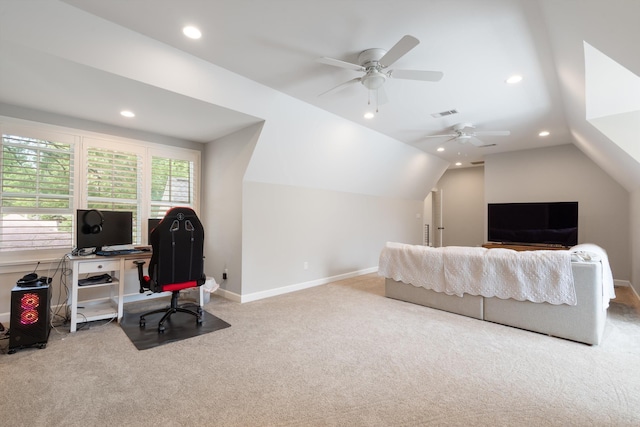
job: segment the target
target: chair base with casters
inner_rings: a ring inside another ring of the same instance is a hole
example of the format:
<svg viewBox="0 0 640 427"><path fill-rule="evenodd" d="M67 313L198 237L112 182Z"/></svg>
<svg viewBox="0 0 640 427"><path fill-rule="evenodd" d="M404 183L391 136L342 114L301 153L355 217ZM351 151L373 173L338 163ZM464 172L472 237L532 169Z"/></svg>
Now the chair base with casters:
<svg viewBox="0 0 640 427"><path fill-rule="evenodd" d="M165 313L158 324L158 333L164 333L165 329L164 323L174 314L179 312L182 313L186 313L196 317L197 326L202 324L202 316L203 310L199 305L196 311L191 310L178 306L179 291L172 291L172 294L170 307L166 308L158 309L140 315L140 319L139 324L142 329L146 326L146 321L145 317L154 314L161 313Z"/></svg>
<svg viewBox="0 0 640 427"><path fill-rule="evenodd" d="M164 323L170 319L172 315L179 312L189 314L195 317L197 327L203 323L202 318L203 311L201 306L198 306L196 311L187 309L178 305L179 294L180 290L192 288L197 286L196 282L192 281L179 284L174 284L164 287L163 291L172 291L170 307L153 310L140 315L139 324L141 328L146 328L146 317L153 314L165 313L158 324L158 333L164 333L165 329ZM143 276L143 269L144 261L133 261L137 266L139 279L141 284L140 291L142 293L148 291L154 285L148 276Z"/></svg>

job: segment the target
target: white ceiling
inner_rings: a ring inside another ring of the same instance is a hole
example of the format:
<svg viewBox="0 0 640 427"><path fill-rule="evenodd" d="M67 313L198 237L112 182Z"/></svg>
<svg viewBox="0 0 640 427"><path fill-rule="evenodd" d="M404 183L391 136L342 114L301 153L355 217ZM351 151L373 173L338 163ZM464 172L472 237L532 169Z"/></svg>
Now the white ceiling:
<svg viewBox="0 0 640 427"><path fill-rule="evenodd" d="M93 15L87 19L103 19L165 43L169 50L178 49L453 162L462 161L465 167L487 154L575 142L576 127L581 127L580 136L594 132L575 109L575 99L584 99L584 85L567 88L562 72L584 73L581 30L595 22L613 31L601 31L599 37L611 40L606 45L629 44L619 19L630 19L627 8L638 11L636 0L395 0L323 0L319 1L281 0L258 1L252 0L68 0L64 1ZM20 47L14 35L3 34L0 28L0 102L201 142L211 141L259 119L95 69ZM358 53L369 48L391 48L405 33L417 37L421 43L394 64L392 68L442 71L445 77L437 83L390 79L384 84L389 102L382 105L373 120L363 119L364 112L369 110L367 89L356 84L340 92L318 97L321 93L361 74L316 62L322 55L356 63ZM446 139L424 139L426 135L450 133L450 127L459 122L473 122L479 130L511 130L510 137L481 137L485 143L497 146L483 148L447 141L444 154L435 151ZM155 112L126 122L112 113L124 107ZM186 39L180 31L185 24L198 25L204 36L196 41ZM525 78L519 85L507 85L504 80L516 72ZM460 113L435 119L431 114L453 109ZM611 16L602 16L602 4L610 5ZM543 129L552 133L543 139L537 135ZM17 0L0 0L0 7Z"/></svg>

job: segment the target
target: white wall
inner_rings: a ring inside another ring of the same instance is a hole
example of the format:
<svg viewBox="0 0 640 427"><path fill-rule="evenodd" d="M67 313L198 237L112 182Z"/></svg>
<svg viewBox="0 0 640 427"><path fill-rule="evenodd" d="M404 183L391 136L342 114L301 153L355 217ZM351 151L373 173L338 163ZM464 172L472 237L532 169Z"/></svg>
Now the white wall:
<svg viewBox="0 0 640 427"><path fill-rule="evenodd" d="M485 226L486 206L484 199L484 168L480 167L450 169L441 177L436 186L443 194L443 246L480 246L486 242L484 230Z"/></svg>
<svg viewBox="0 0 640 427"><path fill-rule="evenodd" d="M283 94L270 98L269 108L260 115L265 118L265 123L245 176L245 181L279 184L409 199L423 199L446 168L448 162L381 134Z"/></svg>
<svg viewBox="0 0 640 427"><path fill-rule="evenodd" d="M242 294L250 297L263 292L299 286L303 287L308 283L317 283L323 279L376 270L380 252L387 241L396 241L419 245L421 241L423 199L415 200L376 196L275 184L246 182L244 186L243 243L243 281Z"/></svg>
<svg viewBox="0 0 640 427"><path fill-rule="evenodd" d="M631 282L637 294L640 294L640 188L630 194L630 225L631 247L630 252L632 267L631 278Z"/></svg>
<svg viewBox="0 0 640 427"><path fill-rule="evenodd" d="M631 280L630 200L629 193L598 166L573 145L563 145L555 147L536 149L518 152L489 155L485 159L485 199L486 203L518 202L579 201L579 243L595 243L607 250L615 280Z"/></svg>
<svg viewBox="0 0 640 427"><path fill-rule="evenodd" d="M279 289L289 289L351 273L366 271L377 266L377 259L385 240L395 240L419 244L422 238L422 205L425 197L447 166L447 162L400 142L283 95L274 99L244 178L243 195L242 256L242 295L268 295ZM303 269L304 262L308 262L308 270Z"/></svg>
<svg viewBox="0 0 640 427"><path fill-rule="evenodd" d="M202 174L203 180L202 185L203 191L201 219L205 227L205 271L207 276L214 277L222 289L238 295L242 293L241 287L242 279L242 219L243 177L262 129L262 124L258 124L206 144L203 159L204 168ZM222 279L225 269L227 273L227 281Z"/></svg>
<svg viewBox="0 0 640 427"><path fill-rule="evenodd" d="M244 301L293 290L333 278L370 271L377 267L379 253L387 240L421 244L423 199L447 163L408 146L288 98L282 98L283 116L207 144L203 163L203 219L206 229L206 273L215 277L228 298ZM306 112L294 120L288 120L291 110ZM223 269L228 271L228 281L221 282ZM287 122L296 123L289 128L282 125ZM304 129L315 129L311 134ZM270 133L277 137L264 136Z"/></svg>

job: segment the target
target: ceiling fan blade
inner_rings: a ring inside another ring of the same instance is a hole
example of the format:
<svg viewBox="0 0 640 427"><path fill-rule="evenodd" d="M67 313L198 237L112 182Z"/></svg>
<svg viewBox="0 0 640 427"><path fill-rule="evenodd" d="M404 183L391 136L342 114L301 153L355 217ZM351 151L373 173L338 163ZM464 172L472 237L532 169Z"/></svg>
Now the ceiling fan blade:
<svg viewBox="0 0 640 427"><path fill-rule="evenodd" d="M419 40L414 37L409 35L405 35L402 39L393 46L379 61L380 64L385 67L388 67L394 63L412 49L419 44Z"/></svg>
<svg viewBox="0 0 640 427"><path fill-rule="evenodd" d="M428 135L424 137L427 138L434 138L451 137L456 137L459 135L457 134L441 134L439 135Z"/></svg>
<svg viewBox="0 0 640 427"><path fill-rule="evenodd" d="M319 97L330 93L335 93L340 91L344 89L348 86L354 83L357 83L361 81L361 77L357 77L332 88L318 95Z"/></svg>
<svg viewBox="0 0 640 427"><path fill-rule="evenodd" d="M510 131L477 131L473 134L480 136L508 136L511 134Z"/></svg>
<svg viewBox="0 0 640 427"><path fill-rule="evenodd" d="M324 64L338 67L352 70L357 71L366 71L365 68L360 65L351 63L337 59L333 58L325 57L320 57L316 61Z"/></svg>
<svg viewBox="0 0 640 427"><path fill-rule="evenodd" d="M469 140L469 142L473 145L477 147L483 146L484 144L484 142L477 138L473 136L471 136Z"/></svg>
<svg viewBox="0 0 640 427"><path fill-rule="evenodd" d="M435 82L441 80L443 76L443 73L438 71L414 70L393 70L389 72L389 77L401 79L413 80L426 81L431 81Z"/></svg>

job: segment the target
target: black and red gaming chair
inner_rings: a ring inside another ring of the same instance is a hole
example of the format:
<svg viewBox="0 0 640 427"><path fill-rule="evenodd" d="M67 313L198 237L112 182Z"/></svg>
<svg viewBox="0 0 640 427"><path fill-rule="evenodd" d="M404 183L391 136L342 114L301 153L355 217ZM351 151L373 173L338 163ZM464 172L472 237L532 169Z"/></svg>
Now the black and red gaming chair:
<svg viewBox="0 0 640 427"><path fill-rule="evenodd" d="M203 269L204 259L203 254L204 232L202 225L194 211L185 207L177 207L169 210L163 219L152 231L150 235L150 243L152 247L152 255L148 269L148 276L143 276L143 267L144 261L136 261L140 283L140 292L143 293L149 290L153 292L164 292L171 291L172 295L170 307L151 311L140 316L140 327L145 327L146 323L145 317L157 313L165 313L159 322L158 327L159 334L165 331L164 323L175 313L186 313L195 317L197 325L202 325L202 308L198 305L197 312L177 305L180 290L197 287L203 285L206 279Z"/></svg>

